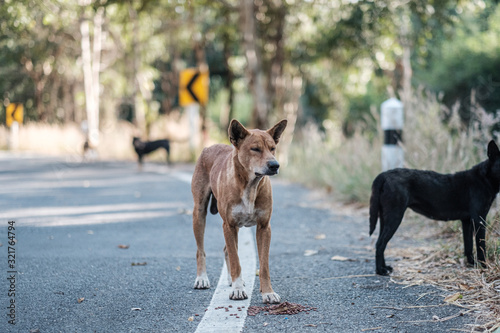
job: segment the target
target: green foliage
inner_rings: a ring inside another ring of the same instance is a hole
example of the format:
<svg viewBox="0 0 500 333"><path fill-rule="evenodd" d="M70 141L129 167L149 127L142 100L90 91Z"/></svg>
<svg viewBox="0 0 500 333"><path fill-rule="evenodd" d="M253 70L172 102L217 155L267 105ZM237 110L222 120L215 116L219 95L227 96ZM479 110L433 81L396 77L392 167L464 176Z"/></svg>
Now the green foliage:
<svg viewBox="0 0 500 333"><path fill-rule="evenodd" d="M421 68L415 73L419 82L424 83L435 91L444 93L443 101L450 107L458 101L461 105L460 112L463 118L467 120L471 117L467 108L473 103L478 103L488 111L493 112L500 108L500 48L500 7L494 7L485 18L485 11L473 11L465 13L460 17L460 24L456 25L456 30L451 38L431 50L434 54L430 63L426 63L427 68Z"/></svg>
<svg viewBox="0 0 500 333"><path fill-rule="evenodd" d="M285 78L300 76L303 82L297 126L301 127L312 121L323 131L327 131L325 121L332 120L348 137L360 132L372 139L376 132L377 124L372 114L389 95L398 95L402 88L404 49L410 49L413 83L443 94L442 102L449 108L458 100L462 117L467 121L469 105L476 103L490 112L500 109L500 43L500 10L495 0L431 1L421 0L406 2L385 0L335 1L255 1L256 43L262 55L263 86L272 97L270 118L283 117L289 86ZM80 121L84 119L84 95L79 22L84 19L92 20L98 7L105 8L101 77L102 118L116 118L122 109L131 108L127 112L133 114L135 99L138 94L145 106L147 120L154 121L159 113L166 113L177 106L177 82L180 69L204 62L208 63L211 79L209 117L224 132L224 119L220 115L221 109L251 124L253 105L242 38L240 2L232 0L218 1L145 0L121 1L90 1L90 5L82 6L79 1L61 0L6 0L0 4L0 78L0 93L3 103L23 101L28 119L34 121L61 122Z"/></svg>

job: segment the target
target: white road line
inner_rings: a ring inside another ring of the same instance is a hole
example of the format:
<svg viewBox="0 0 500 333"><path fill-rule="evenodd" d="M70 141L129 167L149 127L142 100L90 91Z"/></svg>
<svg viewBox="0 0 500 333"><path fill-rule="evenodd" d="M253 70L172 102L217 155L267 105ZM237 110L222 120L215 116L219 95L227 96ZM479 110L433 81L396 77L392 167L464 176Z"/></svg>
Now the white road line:
<svg viewBox="0 0 500 333"><path fill-rule="evenodd" d="M7 209L0 212L0 219L5 219L12 218L13 215L18 218L33 217L49 217L65 215L79 215L99 213L115 213L129 211L140 211L163 210L173 209L187 206L181 201L166 203L168 202L136 203L113 204L99 205L73 206L61 206L45 207L29 208Z"/></svg>
<svg viewBox="0 0 500 333"><path fill-rule="evenodd" d="M253 234L250 228L242 228L239 232L239 256L242 269L242 276L245 283L245 290L248 295L248 299L240 301L229 300L229 296L231 289L228 284L226 263L224 263L217 287L215 291L210 304L195 332L196 333L232 333L241 332L247 316L247 310L250 305L251 298L255 280L256 264L256 257L255 244L253 238ZM242 311L237 311L239 307ZM226 307L229 311L226 312Z"/></svg>
<svg viewBox="0 0 500 333"><path fill-rule="evenodd" d="M227 264L224 262L218 284L208 308L194 333L238 333L242 331L247 315L247 311L250 304L252 294L255 281L256 265L256 257L255 244L253 234L251 228L242 228L239 230L238 251L242 272L242 277L245 283L245 290L249 298L241 301L234 301L229 299L231 288L228 284ZM187 183L191 183L192 175L184 172L177 172L171 175ZM226 307L229 311L225 311Z"/></svg>
<svg viewBox="0 0 500 333"><path fill-rule="evenodd" d="M177 179L187 183L191 184L192 176L192 174L191 173L183 172L175 172L170 175Z"/></svg>
<svg viewBox="0 0 500 333"><path fill-rule="evenodd" d="M0 212L0 220L10 220L15 219L19 225L44 227L49 226L87 225L111 223L132 222L145 219L162 218L178 215L181 209L185 209L186 204L182 202L159 202L157 203L133 203L109 205L67 206L44 207L11 209Z"/></svg>

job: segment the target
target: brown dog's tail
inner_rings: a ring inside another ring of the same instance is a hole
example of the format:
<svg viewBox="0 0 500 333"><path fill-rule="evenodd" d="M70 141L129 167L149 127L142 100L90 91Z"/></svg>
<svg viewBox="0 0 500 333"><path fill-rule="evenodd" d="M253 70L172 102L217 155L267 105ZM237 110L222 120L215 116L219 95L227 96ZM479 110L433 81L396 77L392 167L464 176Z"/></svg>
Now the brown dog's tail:
<svg viewBox="0 0 500 333"><path fill-rule="evenodd" d="M211 192L211 199L210 210L211 214L216 215L218 212L217 204L217 200L213 194L213 192Z"/></svg>
<svg viewBox="0 0 500 333"><path fill-rule="evenodd" d="M380 199L380 193L383 186L385 182L385 179L381 174L374 179L372 186L372 192L370 200L370 207L369 211L370 217L369 219L370 223L370 227L369 236L374 232L379 215Z"/></svg>

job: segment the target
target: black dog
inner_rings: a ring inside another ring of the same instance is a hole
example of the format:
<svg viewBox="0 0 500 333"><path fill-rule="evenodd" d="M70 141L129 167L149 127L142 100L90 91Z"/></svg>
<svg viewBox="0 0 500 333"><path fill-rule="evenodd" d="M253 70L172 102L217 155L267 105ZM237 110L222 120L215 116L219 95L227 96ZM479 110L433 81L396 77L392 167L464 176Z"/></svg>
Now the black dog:
<svg viewBox="0 0 500 333"><path fill-rule="evenodd" d="M165 148L166 152L167 163L170 164L170 145L169 140L163 139L165 140L147 141L143 141L136 137L133 137L133 145L138 157L138 164L142 165L143 156L152 152L160 148Z"/></svg>
<svg viewBox="0 0 500 333"><path fill-rule="evenodd" d="M499 191L500 181L500 150L492 139L488 145L488 159L476 165L472 169L452 174L443 175L432 171L425 171L406 169L395 169L384 172L378 175L373 182L370 203L370 236L375 229L378 218L380 217L380 232L376 245L376 273L382 275L388 275L393 269L385 263L384 253L387 244L394 234L401 223L404 213L408 207L416 212L432 219L445 221L454 220L462 220L464 251L469 265L474 265L473 248L473 236L475 235L477 258L482 266L485 262L485 220L494 199Z"/></svg>

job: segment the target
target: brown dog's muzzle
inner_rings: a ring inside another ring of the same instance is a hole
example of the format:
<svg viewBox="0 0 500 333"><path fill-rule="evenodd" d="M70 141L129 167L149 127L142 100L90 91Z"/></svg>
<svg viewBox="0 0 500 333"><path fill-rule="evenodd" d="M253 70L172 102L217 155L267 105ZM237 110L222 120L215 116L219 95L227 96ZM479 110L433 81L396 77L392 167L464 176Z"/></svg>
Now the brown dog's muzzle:
<svg viewBox="0 0 500 333"><path fill-rule="evenodd" d="M267 162L267 166L268 172L265 174L269 175L273 175L278 174L279 167L280 167L279 163L275 160L271 160Z"/></svg>
<svg viewBox="0 0 500 333"><path fill-rule="evenodd" d="M278 174L279 166L280 166L278 162L277 161L273 159L274 160L269 160L266 164L264 169L263 167L261 172L255 172L256 177L270 176Z"/></svg>

